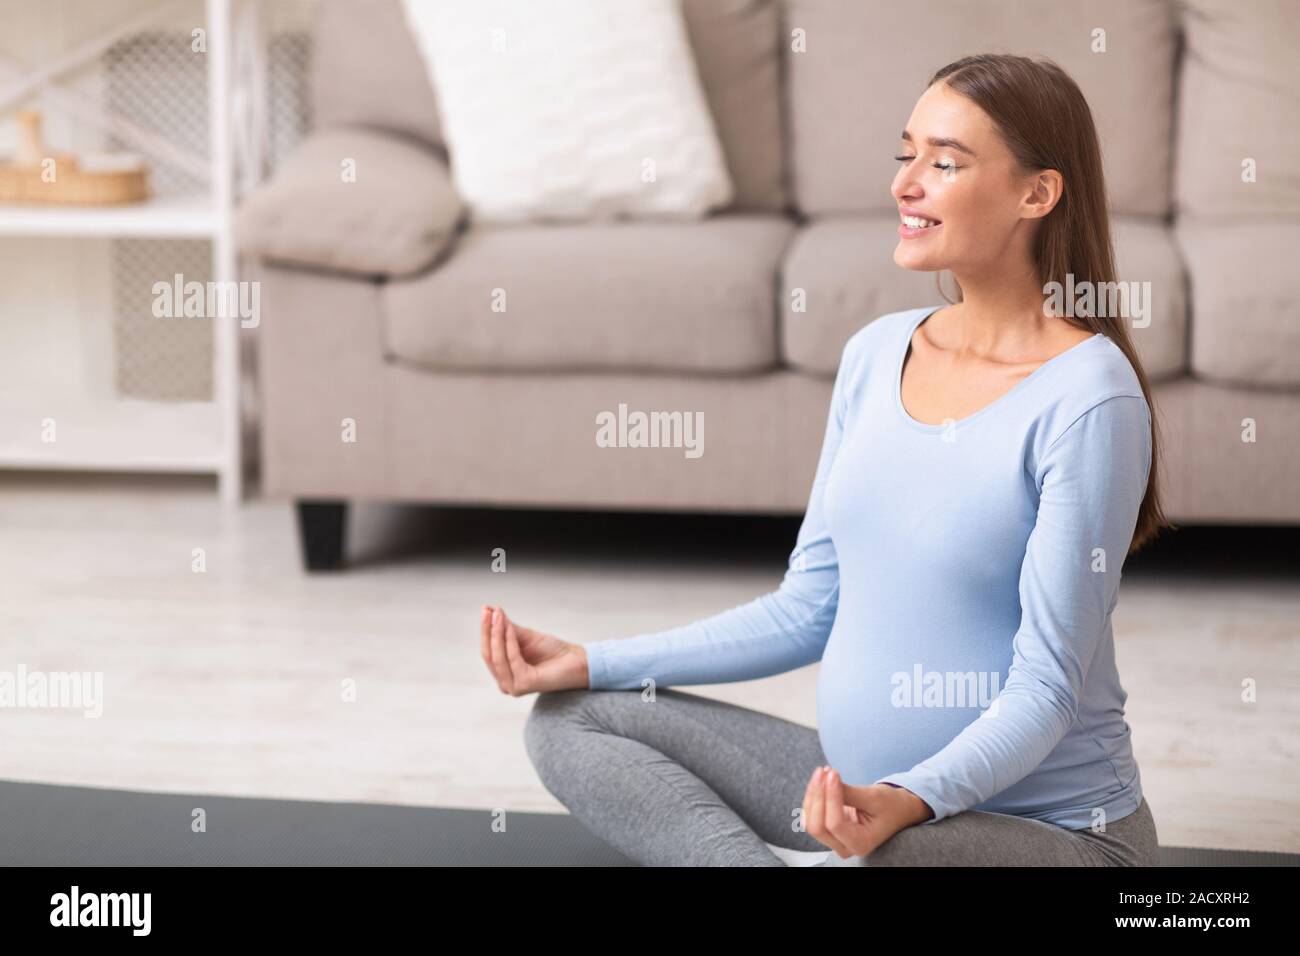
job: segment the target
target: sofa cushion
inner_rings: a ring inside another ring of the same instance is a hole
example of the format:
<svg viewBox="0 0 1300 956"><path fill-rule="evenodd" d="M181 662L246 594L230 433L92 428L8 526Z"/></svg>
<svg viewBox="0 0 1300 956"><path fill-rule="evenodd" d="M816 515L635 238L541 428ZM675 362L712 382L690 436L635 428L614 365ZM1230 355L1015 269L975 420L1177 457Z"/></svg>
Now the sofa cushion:
<svg viewBox="0 0 1300 956"><path fill-rule="evenodd" d="M682 8L696 66L736 190L730 209L771 211L783 208L788 202L782 107L779 0L683 0ZM311 84L315 124L374 125L443 145L436 98L399 0L319 0L314 27Z"/></svg>
<svg viewBox="0 0 1300 956"><path fill-rule="evenodd" d="M683 0L683 10L696 64L735 187L734 210L780 210L788 204L781 62L780 8L777 0Z"/></svg>
<svg viewBox="0 0 1300 956"><path fill-rule="evenodd" d="M1300 215L1300 172L1295 163L1300 151L1300 125L1294 121L1300 109L1300 56L1295 49L1300 8L1293 0L1188 0L1184 17L1186 44L1181 80L1175 189L1179 212L1205 216L1252 218ZM1254 160L1254 182L1243 181L1243 162Z"/></svg>
<svg viewBox="0 0 1300 956"><path fill-rule="evenodd" d="M774 367L776 355L775 291L779 261L794 226L782 217L759 214L731 214L691 224L636 222L577 225L475 226L461 235L454 255L426 275L387 284L382 293L388 356L432 369L582 370L587 369L666 370L689 372L751 372Z"/></svg>
<svg viewBox="0 0 1300 956"><path fill-rule="evenodd" d="M272 180L250 195L240 208L235 223L241 251L276 262L369 275L396 276L427 269L452 242L464 216L464 205L452 186L446 162L425 144L396 138L387 132L339 127L318 131L304 140L277 170Z"/></svg>
<svg viewBox="0 0 1300 956"><path fill-rule="evenodd" d="M1192 323L1190 357L1191 371L1198 377L1227 385L1294 388L1300 386L1300 272L1294 265L1295 249L1300 247L1300 223L1208 223L1184 220L1175 229L1190 278Z"/></svg>
<svg viewBox="0 0 1300 956"><path fill-rule="evenodd" d="M1125 283L1149 283L1149 310L1144 317L1132 316L1127 323L1128 331L1149 381L1153 383L1184 376L1188 369L1188 312L1185 271L1173 233L1168 226L1135 217L1115 217L1112 222L1117 279Z"/></svg>
<svg viewBox="0 0 1300 956"><path fill-rule="evenodd" d="M896 215L867 215L818 219L798 231L791 245L782 270L782 295L779 307L781 360L798 369L828 377L834 376L845 344L856 331L883 314L944 303L937 284L937 274L901 269L891 258L898 243ZM1119 281L1151 282L1149 324L1128 328L1151 381L1182 375L1186 368L1186 311L1183 270L1169 228L1142 220L1119 218L1112 223ZM955 298L956 287L950 275L944 274L944 292Z"/></svg>
<svg viewBox="0 0 1300 956"><path fill-rule="evenodd" d="M1169 0L1098 0L1082 5L1054 0L865 0L848 4L839 0L786 0L786 32L801 30L807 46L802 53L787 49L794 191L797 206L806 213L882 211L894 208L890 194L900 133L932 73L947 63L976 52L1003 52L1052 58L1075 79L1090 103L1102 142L1108 189L1116 212L1164 216L1169 208L1169 170L1176 22ZM1106 53L1091 52L1092 29L1105 28Z"/></svg>
<svg viewBox="0 0 1300 956"><path fill-rule="evenodd" d="M404 8L437 97L454 181L475 222L582 221L640 218L696 220L732 202L733 188L711 113L703 94L679 0L621 0L617 17L604 6L579 0L442 0L436 3L406 0Z"/></svg>
<svg viewBox="0 0 1300 956"><path fill-rule="evenodd" d="M400 0L319 0L313 22L310 85L314 126L368 126L385 129L441 146L442 138L436 100L414 38L408 28Z"/></svg>

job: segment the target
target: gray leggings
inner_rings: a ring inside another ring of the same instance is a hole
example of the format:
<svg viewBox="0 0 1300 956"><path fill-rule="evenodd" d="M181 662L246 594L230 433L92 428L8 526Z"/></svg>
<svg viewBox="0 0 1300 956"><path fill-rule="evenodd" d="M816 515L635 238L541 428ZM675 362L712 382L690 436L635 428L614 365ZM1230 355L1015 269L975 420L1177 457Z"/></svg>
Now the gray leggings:
<svg viewBox="0 0 1300 956"><path fill-rule="evenodd" d="M802 851L828 851L827 847L794 826L812 770L826 762L816 730L777 717L673 689L658 689L655 702L643 700L641 692L578 689L539 694L527 719L524 736L528 753L544 785L589 830L635 862L651 866L787 866L767 845ZM1159 866L1157 833L1145 798L1134 813L1107 824L1105 833L1068 829L1023 817L973 810L899 832L861 862L873 866Z"/></svg>

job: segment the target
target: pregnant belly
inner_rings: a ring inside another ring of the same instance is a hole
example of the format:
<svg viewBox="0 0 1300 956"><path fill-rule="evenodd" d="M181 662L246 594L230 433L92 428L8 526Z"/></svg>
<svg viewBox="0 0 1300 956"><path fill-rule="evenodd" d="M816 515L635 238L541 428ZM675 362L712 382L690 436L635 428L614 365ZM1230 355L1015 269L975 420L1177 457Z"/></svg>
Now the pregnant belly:
<svg viewBox="0 0 1300 956"><path fill-rule="evenodd" d="M851 631L836 624L821 662L817 690L818 730L827 759L849 784L868 785L891 773L905 771L937 753L982 714L1004 683L1010 651L969 645L956 654L951 646L935 647L925 640L895 641L891 646L851 638Z"/></svg>

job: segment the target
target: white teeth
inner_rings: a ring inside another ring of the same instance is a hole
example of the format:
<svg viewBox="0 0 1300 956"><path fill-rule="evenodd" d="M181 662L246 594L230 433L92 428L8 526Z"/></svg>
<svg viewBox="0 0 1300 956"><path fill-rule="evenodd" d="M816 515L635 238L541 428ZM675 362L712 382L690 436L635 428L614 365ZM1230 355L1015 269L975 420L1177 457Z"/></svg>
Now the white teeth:
<svg viewBox="0 0 1300 956"><path fill-rule="evenodd" d="M912 228L928 228L938 223L919 217L903 215L902 220L904 224Z"/></svg>

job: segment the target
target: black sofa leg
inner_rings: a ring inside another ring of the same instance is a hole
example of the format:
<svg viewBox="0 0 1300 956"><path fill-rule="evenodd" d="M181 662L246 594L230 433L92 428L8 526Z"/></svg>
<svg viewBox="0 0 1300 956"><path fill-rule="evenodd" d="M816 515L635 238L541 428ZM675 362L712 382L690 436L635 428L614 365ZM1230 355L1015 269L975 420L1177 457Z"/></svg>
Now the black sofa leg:
<svg viewBox="0 0 1300 956"><path fill-rule="evenodd" d="M332 571L342 568L347 507L346 501L310 501L298 500L296 504L297 516L304 567L309 571Z"/></svg>

